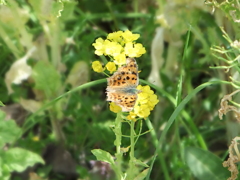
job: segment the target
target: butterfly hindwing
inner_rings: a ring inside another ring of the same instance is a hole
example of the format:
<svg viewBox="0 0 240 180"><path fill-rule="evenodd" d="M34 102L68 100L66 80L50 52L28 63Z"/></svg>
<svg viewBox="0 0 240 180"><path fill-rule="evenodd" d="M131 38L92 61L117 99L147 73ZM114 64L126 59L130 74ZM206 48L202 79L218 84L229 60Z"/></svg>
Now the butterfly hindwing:
<svg viewBox="0 0 240 180"><path fill-rule="evenodd" d="M127 112L132 110L136 102L137 98L137 94L127 94L112 92L107 92L108 99L106 100L114 102L116 104L121 107L123 112Z"/></svg>

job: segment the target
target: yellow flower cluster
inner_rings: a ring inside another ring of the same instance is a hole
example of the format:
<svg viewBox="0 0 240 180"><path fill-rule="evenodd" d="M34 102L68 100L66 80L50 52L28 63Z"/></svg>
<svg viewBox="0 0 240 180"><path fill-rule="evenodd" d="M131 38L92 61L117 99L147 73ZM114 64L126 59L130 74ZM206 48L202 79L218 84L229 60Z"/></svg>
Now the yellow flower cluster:
<svg viewBox="0 0 240 180"><path fill-rule="evenodd" d="M149 86L143 86L139 85L137 88L140 92L138 95L138 97L133 111L131 111L127 117L127 119L131 120L135 120L137 118L135 117L145 118L145 119L150 115L150 111L152 111L153 110L155 106L159 101L157 98L157 94L156 96L152 90L151 90Z"/></svg>
<svg viewBox="0 0 240 180"><path fill-rule="evenodd" d="M92 67L95 72L103 72L106 68L111 74L117 70L116 64L119 67L126 63L127 57L135 58L140 56L146 52L145 48L139 43L134 42L141 36L138 34L134 34L128 30L124 32L123 31L119 31L108 34L106 41L101 38L96 39L95 43L91 44L95 47L95 54L100 55L108 56L115 61L109 62L104 67L100 61L95 61L92 63ZM143 86L139 85L137 88L139 92L137 100L133 110L129 114L127 117L128 120L136 120L137 117L144 118L146 119L159 101L154 93L149 86ZM113 102L110 103L110 111L117 113L122 111L122 108L117 105Z"/></svg>
<svg viewBox="0 0 240 180"><path fill-rule="evenodd" d="M130 57L134 58L135 57L139 57L146 52L145 48L143 47L141 43L136 43L135 41L141 36L138 34L133 34L131 31L128 30L124 31L119 31L108 34L106 41L101 38L96 39L95 43L92 44L96 50L95 49L95 54L99 55L100 57L101 55L110 56L113 60L114 58L114 63L119 66L121 66L126 63L126 57ZM111 64L106 67L111 73L113 70L114 69L112 64ZM99 68L95 68L94 66L98 64L93 64L92 66L94 70L99 70ZM97 71L95 72L100 72L98 71ZM103 68L102 71L104 70Z"/></svg>

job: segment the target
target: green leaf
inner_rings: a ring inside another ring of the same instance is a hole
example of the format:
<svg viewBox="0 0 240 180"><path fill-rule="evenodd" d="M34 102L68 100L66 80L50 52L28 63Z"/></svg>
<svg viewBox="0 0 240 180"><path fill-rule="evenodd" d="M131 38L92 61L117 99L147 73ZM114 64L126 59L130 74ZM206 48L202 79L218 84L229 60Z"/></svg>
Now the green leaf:
<svg viewBox="0 0 240 180"><path fill-rule="evenodd" d="M1 168L3 165L2 158L0 156L0 177L4 176L3 175L3 169Z"/></svg>
<svg viewBox="0 0 240 180"><path fill-rule="evenodd" d="M38 15L42 12L41 11L42 4L45 2L41 1L30 0L28 1L31 6L36 14Z"/></svg>
<svg viewBox="0 0 240 180"><path fill-rule="evenodd" d="M142 172L137 175L138 176L133 179L135 180L144 180L148 173L149 169L149 168L146 169L142 171Z"/></svg>
<svg viewBox="0 0 240 180"><path fill-rule="evenodd" d="M1 114L4 113L0 111L0 115L1 119L0 117L0 148L2 148L5 144L6 143L11 143L18 139L22 134L22 130L18 127L14 120L5 120L2 118L3 116Z"/></svg>
<svg viewBox="0 0 240 180"><path fill-rule="evenodd" d="M115 165L114 160L110 153L107 152L103 150L99 149L95 149L91 151L95 156L97 159L97 160L106 162L113 166Z"/></svg>
<svg viewBox="0 0 240 180"><path fill-rule="evenodd" d="M146 167L150 167L145 163L140 160L136 159L135 158L134 163L137 165L142 166L148 168Z"/></svg>
<svg viewBox="0 0 240 180"><path fill-rule="evenodd" d="M35 81L35 86L36 88L44 91L48 97L54 96L56 92L57 92L61 85L60 75L52 65L46 62L42 61L38 61L38 63L34 66L33 71L33 77Z"/></svg>
<svg viewBox="0 0 240 180"><path fill-rule="evenodd" d="M0 106L5 106L1 101L0 102Z"/></svg>
<svg viewBox="0 0 240 180"><path fill-rule="evenodd" d="M0 151L0 174L1 180L9 180L11 175L11 173L7 167L5 166L3 161L1 157L2 157L2 154L1 153L5 151L1 150Z"/></svg>
<svg viewBox="0 0 240 180"><path fill-rule="evenodd" d="M1 180L10 180L11 174L6 168L5 170L4 168L3 173L0 177L1 177Z"/></svg>
<svg viewBox="0 0 240 180"><path fill-rule="evenodd" d="M61 15L62 13L61 18L63 21L72 19L76 18L76 15L74 13L74 8L76 7L77 3L76 1L64 1L64 9L61 13Z"/></svg>
<svg viewBox="0 0 240 180"><path fill-rule="evenodd" d="M1 110L0 111L0 121L4 120L6 116L5 112Z"/></svg>
<svg viewBox="0 0 240 180"><path fill-rule="evenodd" d="M189 147L185 149L184 155L185 161L192 172L199 180L224 180L230 177L230 173L227 169L222 166L222 162L220 158L208 151L199 148L193 147Z"/></svg>
<svg viewBox="0 0 240 180"><path fill-rule="evenodd" d="M25 170L28 166L32 166L36 163L40 163L44 164L44 160L37 154L27 150L20 148L11 148L13 149L9 149L9 150L2 153L2 157L4 166L8 168L10 172L14 171L21 172Z"/></svg>

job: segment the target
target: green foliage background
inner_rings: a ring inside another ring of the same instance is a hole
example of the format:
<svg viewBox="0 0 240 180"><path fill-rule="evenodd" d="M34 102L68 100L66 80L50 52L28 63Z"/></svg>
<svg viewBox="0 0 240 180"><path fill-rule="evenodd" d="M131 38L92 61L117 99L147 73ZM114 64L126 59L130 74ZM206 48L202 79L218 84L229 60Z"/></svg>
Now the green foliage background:
<svg viewBox="0 0 240 180"><path fill-rule="evenodd" d="M147 53L138 59L141 84L150 84L159 97L160 101L148 120L136 122L136 130L142 129L143 135L139 137L135 151L135 156L151 168L144 173L145 167L140 168L147 177L136 177L136 179L205 179L226 179L232 175L222 166L222 162L227 159L229 144L234 137L239 135L240 127L233 114L229 113L223 121L218 118L218 111L222 97L232 92L239 87L239 76L238 49L231 46L231 41L239 40L239 9L237 0L229 2L205 1L178 0L173 1L149 0L134 1L108 0L103 1L95 0L66 0L18 1L10 0L1 1L0 14L0 100L5 106L1 108L0 125L0 174L7 179L20 180L30 176L32 180L39 178L44 179L116 179L106 163L97 162L91 150L100 148L114 154L114 134L112 130L113 123L116 115L109 111L108 104L105 100L106 77L102 74L96 73L91 70L91 63L95 60L107 61L102 57L95 56L92 44L98 37L106 37L108 33L120 30L128 30L141 35L139 42L146 47ZM122 148L127 148L129 144L128 136L123 136ZM129 134L129 125L124 123L122 131L124 135ZM10 165L14 160L18 161L14 167ZM127 151L123 162L128 162ZM222 28L228 36L224 38ZM238 102L237 94L233 101ZM103 173L101 168L107 168ZM95 150L94 153L102 153Z"/></svg>

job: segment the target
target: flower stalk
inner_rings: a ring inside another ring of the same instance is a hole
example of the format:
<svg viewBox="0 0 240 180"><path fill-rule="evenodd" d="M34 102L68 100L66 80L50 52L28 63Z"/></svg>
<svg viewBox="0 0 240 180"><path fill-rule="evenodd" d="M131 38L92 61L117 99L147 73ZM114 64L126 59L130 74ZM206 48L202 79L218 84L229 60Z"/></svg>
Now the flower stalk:
<svg viewBox="0 0 240 180"><path fill-rule="evenodd" d="M135 147L135 131L134 129L135 125L135 121L131 121L130 124L130 148L131 146L130 151L130 155L129 166L129 170L127 174L128 174L128 179L134 179L135 173L135 155L134 151Z"/></svg>
<svg viewBox="0 0 240 180"><path fill-rule="evenodd" d="M117 116L115 120L115 126L114 131L116 138L114 144L116 147L116 151L115 155L116 159L116 168L117 166L116 171L118 172L115 172L117 176L117 177L119 180L122 179L122 154L121 150L122 134L122 117L121 119L122 113L120 112L116 114L118 115Z"/></svg>

